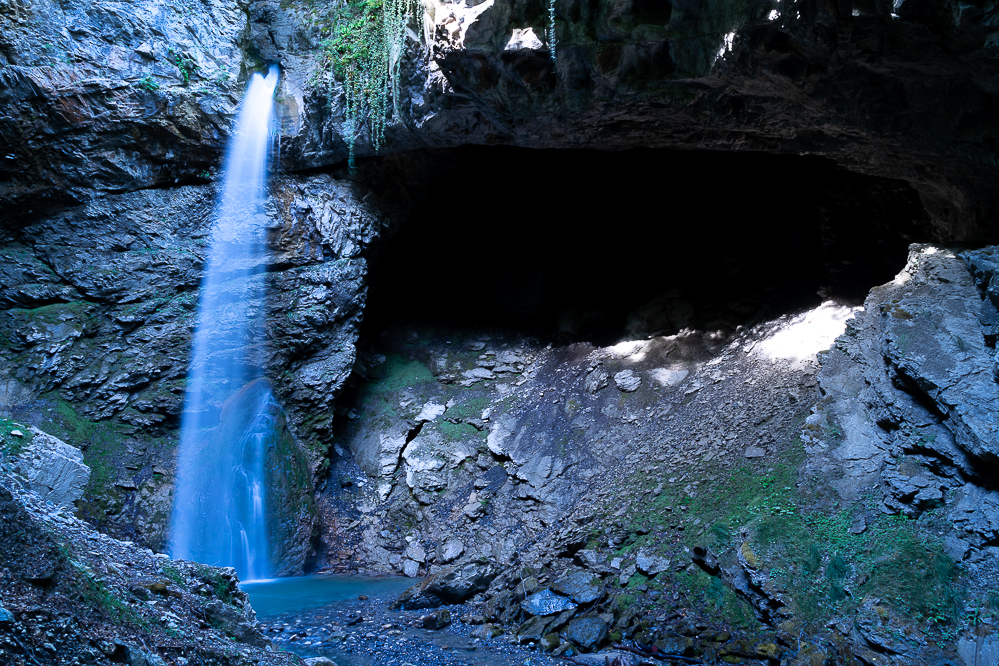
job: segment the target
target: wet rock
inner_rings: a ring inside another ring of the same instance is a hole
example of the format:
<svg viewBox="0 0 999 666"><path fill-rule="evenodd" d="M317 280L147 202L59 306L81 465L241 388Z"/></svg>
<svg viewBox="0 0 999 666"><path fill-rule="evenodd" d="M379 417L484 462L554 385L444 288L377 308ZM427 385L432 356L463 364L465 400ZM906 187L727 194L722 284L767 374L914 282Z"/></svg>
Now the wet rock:
<svg viewBox="0 0 999 666"><path fill-rule="evenodd" d="M474 630L473 629L472 636L474 637L484 639L490 639L503 634L503 630L494 624L487 623L482 625Z"/></svg>
<svg viewBox="0 0 999 666"><path fill-rule="evenodd" d="M608 630L607 623L597 617L576 618L570 622L567 629L562 634L565 639L570 641L584 651L591 651L607 638Z"/></svg>
<svg viewBox="0 0 999 666"><path fill-rule="evenodd" d="M582 570L571 570L554 582L551 587L553 591L570 598L580 604L587 604L602 598L605 594L600 577Z"/></svg>
<svg viewBox="0 0 999 666"><path fill-rule="evenodd" d="M552 615L576 608L577 604L565 596L553 593L550 589L546 589L531 595L521 603L521 608L526 612L535 616L547 616Z"/></svg>
<svg viewBox="0 0 999 666"><path fill-rule="evenodd" d="M0 606L0 623L9 623L14 621L14 617L12 613L1 605Z"/></svg>
<svg viewBox="0 0 999 666"><path fill-rule="evenodd" d="M535 616L530 618L520 625L516 630L520 643L523 644L534 641L539 641L546 632L553 618L542 616Z"/></svg>
<svg viewBox="0 0 999 666"><path fill-rule="evenodd" d="M573 663L583 666L632 666L635 662L635 655L620 651L610 650L592 654L583 654L573 657Z"/></svg>

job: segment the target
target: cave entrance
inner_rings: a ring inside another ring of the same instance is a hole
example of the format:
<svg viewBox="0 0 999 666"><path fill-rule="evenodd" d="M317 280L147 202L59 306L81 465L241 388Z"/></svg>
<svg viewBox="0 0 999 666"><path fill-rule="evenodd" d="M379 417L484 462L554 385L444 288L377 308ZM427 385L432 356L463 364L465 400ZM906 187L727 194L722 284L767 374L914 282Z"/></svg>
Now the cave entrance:
<svg viewBox="0 0 999 666"><path fill-rule="evenodd" d="M363 339L401 323L455 328L499 328L526 333L556 342L584 340L605 345L621 339L674 333L680 328L731 330L740 325L813 306L828 298L859 305L872 286L888 281L903 267L909 243L930 238L929 219L908 183L856 174L820 157L763 154L648 150L613 152L475 147L452 152L449 165L432 180L427 195L393 237L386 239L372 259Z"/></svg>
<svg viewBox="0 0 999 666"><path fill-rule="evenodd" d="M904 183L855 175L819 158L665 151L599 152L480 148L447 153L450 168L424 168L423 203L370 253L369 292L353 376L340 397L332 426L330 466L316 499L319 512L356 527L378 505L384 529L366 537L349 529L320 536L317 559L348 570L355 552L382 571L434 573L423 556L403 562L411 539L420 540L447 564L447 533L469 545L483 529L514 536L487 538L498 562L511 555L525 511L542 512L550 525L603 467L647 442L700 440L702 424L715 416L724 398L686 398L703 387L683 383L743 326L811 308L830 298L848 306L861 302L871 287L889 280L903 267L909 242L930 237L918 196ZM805 370L788 361L753 387L738 385L738 397L781 386L748 421L779 403L780 417L741 439L725 439L725 460L741 459L747 449L793 438L799 388L805 388ZM515 496L507 492L507 459L536 462L527 485L537 490L569 469L590 471L546 495L519 484ZM726 368L738 377L757 361L738 353ZM721 426L716 423L703 431L706 443Z"/></svg>

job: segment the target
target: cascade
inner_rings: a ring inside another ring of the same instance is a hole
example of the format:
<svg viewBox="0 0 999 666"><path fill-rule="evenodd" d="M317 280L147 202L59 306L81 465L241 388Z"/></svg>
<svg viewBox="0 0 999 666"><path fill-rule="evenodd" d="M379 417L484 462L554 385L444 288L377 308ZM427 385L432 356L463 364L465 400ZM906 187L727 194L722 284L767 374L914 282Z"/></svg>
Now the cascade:
<svg viewBox="0 0 999 666"><path fill-rule="evenodd" d="M267 75L253 74L244 98L225 162L223 190L216 211L201 291L182 424L170 542L171 556L215 565L235 567L241 579L260 579L270 574L265 457L271 435L274 403L269 383L260 377L259 364L253 362L262 345L261 324L263 309L267 220L264 210L274 95L279 70L273 65Z"/></svg>

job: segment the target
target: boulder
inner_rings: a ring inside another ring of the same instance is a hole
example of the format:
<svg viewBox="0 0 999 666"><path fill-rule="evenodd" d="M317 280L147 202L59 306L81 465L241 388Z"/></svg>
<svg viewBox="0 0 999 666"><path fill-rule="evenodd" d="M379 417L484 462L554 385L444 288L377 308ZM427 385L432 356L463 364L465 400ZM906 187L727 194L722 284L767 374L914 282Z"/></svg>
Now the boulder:
<svg viewBox="0 0 999 666"><path fill-rule="evenodd" d="M639 551L636 561L636 568L642 573L648 576L654 576L667 570L670 564L670 560L666 558L648 553L645 551Z"/></svg>
<svg viewBox="0 0 999 666"><path fill-rule="evenodd" d="M625 392L632 392L636 390L640 387L642 380L640 375L638 375L631 370L624 370L614 375L615 384L620 391Z"/></svg>
<svg viewBox="0 0 999 666"><path fill-rule="evenodd" d="M429 615L422 617L421 621L424 629L434 630L438 630L450 625L452 621L450 613L448 609L439 609L439 610Z"/></svg>
<svg viewBox="0 0 999 666"><path fill-rule="evenodd" d="M256 622L251 621L247 614L230 605L218 600L214 600L205 606L205 616L208 621L226 634L231 636L238 642L263 648L271 644L260 631Z"/></svg>
<svg viewBox="0 0 999 666"><path fill-rule="evenodd" d="M416 562L421 563L426 562L426 552L422 545L417 541L412 541L406 548L404 552L404 556Z"/></svg>
<svg viewBox="0 0 999 666"><path fill-rule="evenodd" d="M31 428L32 438L19 455L17 462L20 473L29 481L31 488L43 498L60 507L71 508L74 502L82 497L84 489L90 478L90 468L84 464L84 457L82 452L59 439L35 428Z"/></svg>
<svg viewBox="0 0 999 666"><path fill-rule="evenodd" d="M563 633L563 638L571 642L584 651L591 651L606 639L608 634L608 628L606 622L596 617L576 618L569 623L568 627Z"/></svg>
<svg viewBox="0 0 999 666"><path fill-rule="evenodd" d="M573 658L573 662L579 666L634 666L639 663L639 658L635 655L624 652L611 650L592 654L584 654L578 655Z"/></svg>
<svg viewBox="0 0 999 666"><path fill-rule="evenodd" d="M477 560L458 566L449 567L405 591L390 607L394 610L413 610L438 607L445 604L462 603L480 592L484 592L500 572L496 566L484 560Z"/></svg>
<svg viewBox="0 0 999 666"><path fill-rule="evenodd" d="M463 542L457 539L449 539L444 545L439 548L437 558L440 563L444 564L449 563L457 559L464 551L465 547Z"/></svg>
<svg viewBox="0 0 999 666"><path fill-rule="evenodd" d="M605 595L600 577L582 570L570 570L551 585L553 591L570 598L580 604L588 604L601 598Z"/></svg>
<svg viewBox="0 0 999 666"><path fill-rule="evenodd" d="M328 658L320 656L321 657L316 657L304 659L304 663L308 666L337 666L336 662L335 662Z"/></svg>
<svg viewBox="0 0 999 666"><path fill-rule="evenodd" d="M487 623L480 626L472 632L472 637L483 639L490 639L503 634L503 630L494 624Z"/></svg>
<svg viewBox="0 0 999 666"><path fill-rule="evenodd" d="M521 603L521 608L527 613L534 616L544 616L551 615L576 608L577 604L565 596L556 594L547 588L530 596Z"/></svg>

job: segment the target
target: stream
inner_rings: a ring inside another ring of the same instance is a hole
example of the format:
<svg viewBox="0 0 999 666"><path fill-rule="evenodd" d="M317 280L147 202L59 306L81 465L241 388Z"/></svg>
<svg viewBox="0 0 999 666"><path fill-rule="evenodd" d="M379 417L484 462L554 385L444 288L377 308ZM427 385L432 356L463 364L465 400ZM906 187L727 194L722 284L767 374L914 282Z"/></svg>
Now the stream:
<svg viewBox="0 0 999 666"><path fill-rule="evenodd" d="M466 609L462 606L450 606L452 625L433 631L422 628L422 616L435 611L390 611L387 606L403 591L420 580L411 578L391 577L314 575L301 577L242 582L241 587L249 596L265 634L273 643L274 649L292 652L305 658L323 656L333 660L339 666L551 666L562 662L541 653L534 647L513 644L505 637L490 639L476 637L473 632L479 627L464 623L459 617Z"/></svg>

